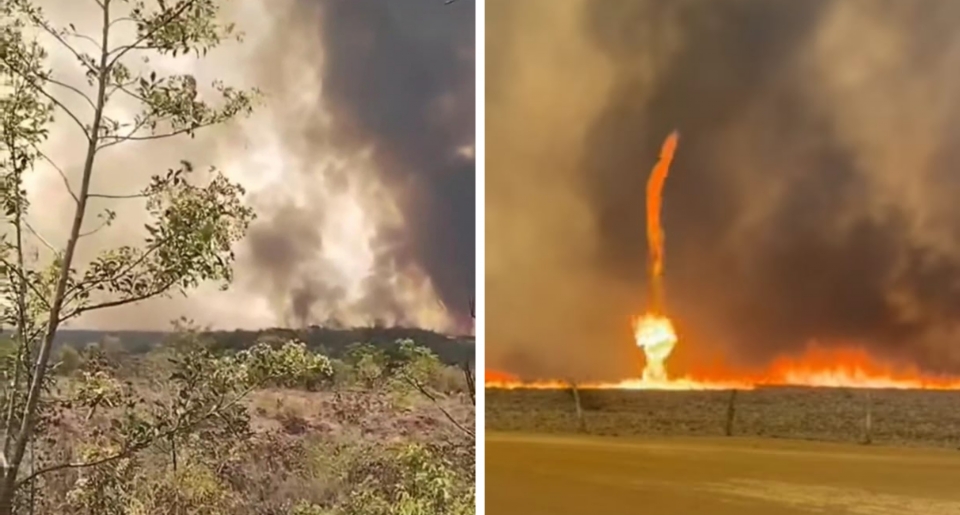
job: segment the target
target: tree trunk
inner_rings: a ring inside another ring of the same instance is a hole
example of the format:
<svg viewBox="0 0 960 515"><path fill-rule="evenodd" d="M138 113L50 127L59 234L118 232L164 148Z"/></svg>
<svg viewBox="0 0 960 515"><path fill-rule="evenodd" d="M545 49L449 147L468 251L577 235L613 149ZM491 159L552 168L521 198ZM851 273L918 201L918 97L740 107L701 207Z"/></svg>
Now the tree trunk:
<svg viewBox="0 0 960 515"><path fill-rule="evenodd" d="M49 312L49 320L35 365L34 376L29 388L26 404L20 426L16 436L12 455L8 457L8 466L0 483L0 515L12 515L12 501L15 494L17 477L28 443L32 438L36 413L43 387L52 347L59 325L62 308L74 256L84 220L86 205L89 198L91 177L99 139L99 133L106 97L106 89L109 76L108 64L109 54L110 0L103 0L102 5L102 41L98 82L97 102L92 125L88 138L88 146L84 164L81 188L79 193L73 222L60 267L58 279Z"/></svg>
<svg viewBox="0 0 960 515"><path fill-rule="evenodd" d="M11 515L13 511L12 503L13 499L14 489L10 488L2 488L0 491L0 514L5 515ZM4 471L2 484L7 484L7 477L12 471L12 469L8 468Z"/></svg>

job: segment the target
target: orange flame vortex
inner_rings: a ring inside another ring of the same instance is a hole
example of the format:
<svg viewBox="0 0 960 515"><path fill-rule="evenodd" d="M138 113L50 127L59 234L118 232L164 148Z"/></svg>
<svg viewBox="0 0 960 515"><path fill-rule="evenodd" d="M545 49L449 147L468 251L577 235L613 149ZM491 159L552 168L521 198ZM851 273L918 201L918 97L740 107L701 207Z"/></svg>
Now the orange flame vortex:
<svg viewBox="0 0 960 515"><path fill-rule="evenodd" d="M647 361L642 375L645 382L668 382L665 362L672 352L678 340L672 323L664 314L662 275L664 266L664 234L661 223L662 192L678 142L678 135L675 130L667 137L662 146L659 159L652 171L647 183L646 210L650 284L650 312L634 320L634 336L636 345L643 350Z"/></svg>
<svg viewBox="0 0 960 515"><path fill-rule="evenodd" d="M651 308L654 313L661 314L663 307L662 275L664 266L664 244L665 238L661 223L662 197L662 192L678 143L678 134L675 130L666 139L662 145L659 160L653 168L647 183L646 200L646 212L650 283L651 293Z"/></svg>

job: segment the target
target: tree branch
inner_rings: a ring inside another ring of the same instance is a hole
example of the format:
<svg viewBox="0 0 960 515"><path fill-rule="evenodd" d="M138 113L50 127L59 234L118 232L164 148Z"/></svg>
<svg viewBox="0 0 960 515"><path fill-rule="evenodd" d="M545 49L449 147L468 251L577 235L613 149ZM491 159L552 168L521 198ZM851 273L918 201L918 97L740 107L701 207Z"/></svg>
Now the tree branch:
<svg viewBox="0 0 960 515"><path fill-rule="evenodd" d="M74 86L71 85L58 80L51 77L44 77L44 80L72 91L84 99L92 109L97 109L92 99L85 93Z"/></svg>
<svg viewBox="0 0 960 515"><path fill-rule="evenodd" d="M80 469L98 466L118 460L128 456L141 449L137 447L132 447L113 455L89 462L79 463L63 463L43 468L35 471L16 483L16 488L20 488L24 485L32 481L39 476L60 470L69 469Z"/></svg>
<svg viewBox="0 0 960 515"><path fill-rule="evenodd" d="M96 194L92 193L88 195L88 198L118 199L125 199L146 198L148 195L144 193L128 194Z"/></svg>
<svg viewBox="0 0 960 515"><path fill-rule="evenodd" d="M74 200L75 202L79 203L79 199L73 190L67 177L63 169L59 166L45 153L37 146L34 143L33 147L37 154L50 164L58 173L62 179L65 186L68 192Z"/></svg>
<svg viewBox="0 0 960 515"><path fill-rule="evenodd" d="M142 103L149 105L149 101L143 97L137 94L126 89L128 86L136 84L136 80L132 80L129 82L120 84L120 83L114 85L110 92L108 92L107 97L108 99L112 97L118 90L123 92Z"/></svg>
<svg viewBox="0 0 960 515"><path fill-rule="evenodd" d="M49 100L66 113L77 125L81 130L89 142L90 134L85 126L76 115L59 100L48 92L42 87L35 83L36 79L29 77L24 74L14 65L7 60L3 60L10 70L18 76L26 81L29 86Z"/></svg>
<svg viewBox="0 0 960 515"><path fill-rule="evenodd" d="M97 150L99 151L122 142L131 140L137 132L145 126L149 118L148 116L144 116L143 118L139 119L132 129L124 136L114 135L105 136L103 139L109 141L100 145Z"/></svg>
<svg viewBox="0 0 960 515"><path fill-rule="evenodd" d="M12 268L19 277L16 294L17 332L18 341L17 350L17 360L15 366L13 382L9 390L11 396L7 399L8 405L8 411L4 422L2 449L2 462L5 470L9 466L7 456L10 449L10 430L14 425L14 420L21 376L24 368L23 357L27 347L27 340L24 334L27 308L26 295L27 281L24 273L25 263L23 248L23 238L21 222L23 218L23 199L21 194L23 169L17 164L16 145L10 144L11 160L14 164L14 176L17 181L16 188L15 225L17 266ZM21 85L17 83L15 95L19 95ZM29 283L32 288L37 288L33 284ZM8 264L7 268L12 269Z"/></svg>
<svg viewBox="0 0 960 515"><path fill-rule="evenodd" d="M23 219L22 222L25 228L35 236L39 240L50 250L55 254L53 255L59 255L60 251L54 247L54 246L35 230L31 224L25 219Z"/></svg>
<svg viewBox="0 0 960 515"><path fill-rule="evenodd" d="M31 16L32 21L42 28L51 35L75 56L87 70L97 75L97 70L88 63L78 51L63 38L61 34L52 27L44 20L36 16Z"/></svg>
<svg viewBox="0 0 960 515"><path fill-rule="evenodd" d="M94 229L92 229L89 231L79 233L78 238L82 238L87 237L96 233L106 227L110 224L110 219L104 219L101 224Z"/></svg>
<svg viewBox="0 0 960 515"><path fill-rule="evenodd" d="M421 384L419 382L405 374L400 374L404 381L411 385L427 398L432 401L442 414L458 429L471 439L475 438L474 433L468 429L459 422L440 404L438 399Z"/></svg>
<svg viewBox="0 0 960 515"><path fill-rule="evenodd" d="M109 51L108 55L119 52L108 64L108 69L113 67L127 52L139 46L144 41L148 39L161 29L164 28L177 18L196 2L196 0L190 0L185 2L177 9L171 13L169 17L162 22L157 24L154 28L144 34L130 45L121 46Z"/></svg>
<svg viewBox="0 0 960 515"><path fill-rule="evenodd" d="M101 284L115 280L125 275L142 263L166 241L164 240L158 240L152 245L137 259L131 263L129 263L126 267L111 278L102 278L91 283L80 289L81 284L77 284L74 288L66 292L64 302L68 303L77 298L82 293L88 293Z"/></svg>
<svg viewBox="0 0 960 515"><path fill-rule="evenodd" d="M132 131L126 136L109 136L104 138L112 140L99 146L97 150L102 150L111 146L127 141L143 141L164 139L180 135L189 132L215 125L220 122L220 119L208 122L166 133L154 134L143 136L134 136L136 131Z"/></svg>
<svg viewBox="0 0 960 515"><path fill-rule="evenodd" d="M161 295L170 289L176 282L176 280L170 280L163 283L158 287L146 292L140 294L113 300L76 308L60 319L61 323L76 317L86 312L121 306L149 299Z"/></svg>
<svg viewBox="0 0 960 515"><path fill-rule="evenodd" d="M93 44L98 48L101 44L95 40L91 37L81 33L75 31L69 33L70 36L87 41Z"/></svg>
<svg viewBox="0 0 960 515"><path fill-rule="evenodd" d="M110 22L109 26L112 27L114 24L119 23L126 21L132 22L136 22L137 21L130 17L121 17L115 19ZM97 0L98 2L99 4L99 0Z"/></svg>
<svg viewBox="0 0 960 515"><path fill-rule="evenodd" d="M42 301L47 309L49 309L49 303L42 292L38 290L37 286L26 277L22 267L19 265L14 265L2 258L0 258L0 262L9 269L15 270L19 280L27 285L37 295L38 299Z"/></svg>

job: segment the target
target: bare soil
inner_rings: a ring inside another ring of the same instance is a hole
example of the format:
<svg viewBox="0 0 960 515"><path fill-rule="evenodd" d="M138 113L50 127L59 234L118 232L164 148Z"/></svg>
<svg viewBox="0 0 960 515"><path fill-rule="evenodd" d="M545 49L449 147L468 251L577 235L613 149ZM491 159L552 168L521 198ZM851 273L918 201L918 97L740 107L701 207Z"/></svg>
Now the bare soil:
<svg viewBox="0 0 960 515"><path fill-rule="evenodd" d="M682 437L610 438L583 436L552 436L488 432L486 440L486 512L492 515L580 515L600 512L605 515L862 515L951 515L960 513L960 489L956 489L956 478L960 472L960 452L943 449L897 448L830 443L749 438Z"/></svg>

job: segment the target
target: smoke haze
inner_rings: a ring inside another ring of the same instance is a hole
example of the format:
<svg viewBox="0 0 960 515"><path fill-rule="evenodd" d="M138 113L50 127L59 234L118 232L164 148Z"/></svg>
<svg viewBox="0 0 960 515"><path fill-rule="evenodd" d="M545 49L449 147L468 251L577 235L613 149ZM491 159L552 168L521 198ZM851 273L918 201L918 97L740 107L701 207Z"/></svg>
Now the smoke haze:
<svg viewBox="0 0 960 515"><path fill-rule="evenodd" d="M202 61L162 59L150 62L166 72L195 74L200 85L218 78L229 84L262 89L265 103L247 120L198 133L197 138L120 145L100 155L92 191L127 194L144 186L146 178L189 158L200 170L214 164L245 186L259 217L237 249L236 282L226 293L207 286L186 298L174 298L89 314L78 326L141 329L166 327L170 320L184 315L217 327L395 324L458 332L470 327L468 306L474 285L474 3L443 4L442 0L421 0L399 3L382 0L261 0L226 2L224 15L246 33L245 42L219 48ZM65 240L73 206L57 172L46 166L28 187L35 203L42 199L44 210L34 209L32 224L54 245ZM99 250L142 240L143 206L135 202L118 206L114 201L108 206L119 211L117 224L82 242L79 259L89 259ZM67 121L56 122L48 151L75 184L79 180L83 145ZM70 0L41 1L50 19L63 25L72 23L85 32L97 30L95 4ZM51 65L59 77L83 83L71 55L51 45ZM118 105L111 115L130 118L135 107ZM90 213L91 225L104 204L97 204Z"/></svg>
<svg viewBox="0 0 960 515"><path fill-rule="evenodd" d="M875 355L912 362L929 371L960 371L960 252L960 223L952 204L960 190L955 140L960 132L960 3L949 1L630 0L553 2L490 0L487 5L487 225L487 365L532 377L615 379L638 376L640 357L632 342L629 318L645 310L644 185L663 138L675 128L682 138L664 192L666 310L677 323L681 340L669 366L677 372L720 356L747 365L759 365L782 353L798 353L813 339L824 345L866 345Z"/></svg>

